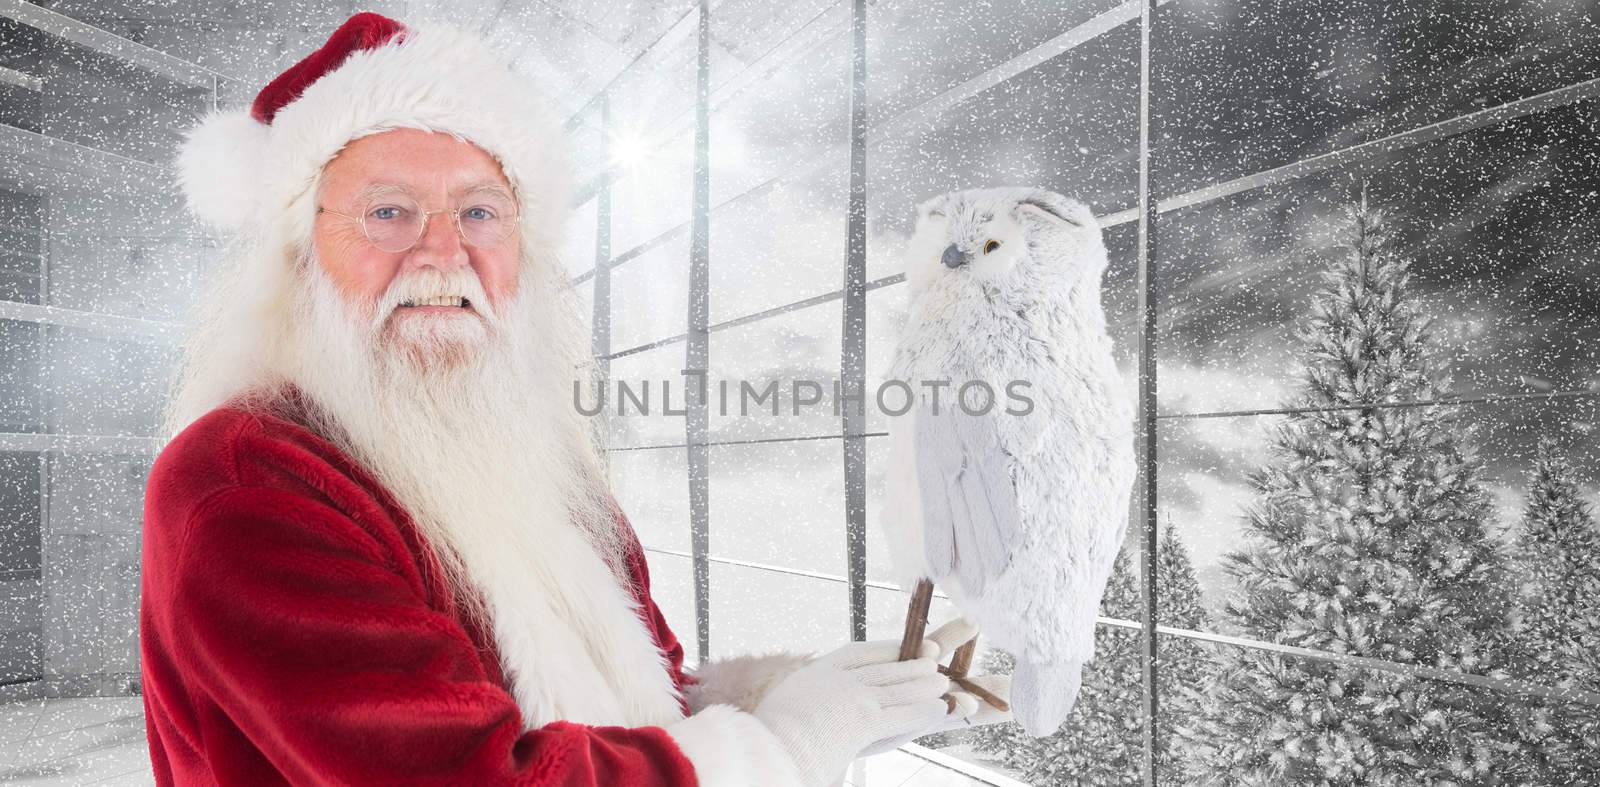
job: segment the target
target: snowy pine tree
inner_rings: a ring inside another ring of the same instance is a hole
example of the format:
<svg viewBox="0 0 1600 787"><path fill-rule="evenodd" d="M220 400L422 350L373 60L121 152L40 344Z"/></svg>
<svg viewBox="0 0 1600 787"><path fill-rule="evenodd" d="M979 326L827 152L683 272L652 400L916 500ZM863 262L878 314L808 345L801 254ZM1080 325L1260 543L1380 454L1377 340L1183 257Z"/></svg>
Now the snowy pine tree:
<svg viewBox="0 0 1600 787"><path fill-rule="evenodd" d="M1516 639L1522 650L1517 666L1520 675L1552 682L1568 678L1598 677L1573 674L1576 666L1563 655L1571 648L1600 652L1600 530L1581 495L1571 466L1549 437L1541 438L1530 479L1529 498L1515 539L1515 563L1522 623Z"/></svg>
<svg viewBox="0 0 1600 787"><path fill-rule="evenodd" d="M1096 656L1084 668L1080 693L1071 715L1053 735L1035 739L1026 735L1018 724L1008 723L978 728L973 745L1019 774L1029 784L1102 785L1125 783L1139 774L1141 672L1138 660L1138 631L1102 625L1096 631ZM1101 615L1125 619L1137 617L1139 596L1138 572L1125 550L1118 555L1101 604ZM1015 664L1009 654L991 649L984 657L984 672L1009 673Z"/></svg>
<svg viewBox="0 0 1600 787"><path fill-rule="evenodd" d="M1140 632L1129 628L1102 626L1097 630L1096 657L1085 667L1081 693L1072 714L1056 733L1041 739L1030 738L1017 724L990 725L974 731L973 746L1020 774L1025 782L1044 785L1115 785L1137 783L1142 772L1142 671L1139 658ZM1163 624L1184 628L1203 628L1207 623L1189 553L1169 526L1157 554L1158 618ZM1158 680L1164 701L1178 694L1179 684L1200 680L1208 666L1195 642L1181 638L1161 637L1158 643ZM1126 549L1118 556L1100 609L1103 616L1136 621L1141 618L1139 571ZM1010 655L993 649L984 655L983 672L1009 673L1015 664ZM1160 768L1172 760L1171 747L1163 741ZM1170 722L1162 722L1163 739L1170 734Z"/></svg>
<svg viewBox="0 0 1600 787"><path fill-rule="evenodd" d="M1192 639L1161 635L1158 639L1158 663L1157 680L1159 687L1157 775L1162 784L1181 784L1181 741L1176 736L1176 726L1195 711L1192 698L1184 689L1208 683L1212 672L1210 654L1205 645ZM1164 530L1158 554L1158 622L1162 625L1193 630L1206 630L1209 626L1208 616L1204 608L1201 590L1191 557L1169 522Z"/></svg>
<svg viewBox="0 0 1600 787"><path fill-rule="evenodd" d="M1514 568L1518 583L1520 622L1511 640L1517 652L1513 672L1534 683L1600 693L1600 669L1595 668L1600 652L1600 529L1583 499L1569 461L1547 435L1540 440L1531 475L1528 501L1515 538ZM1596 709L1570 703L1531 700L1534 722L1524 733L1538 752L1521 778L1545 784L1600 783L1600 730L1596 726Z"/></svg>
<svg viewBox="0 0 1600 787"><path fill-rule="evenodd" d="M1274 461L1250 476L1258 497L1247 520L1248 545L1227 557L1227 570L1239 586L1224 613L1233 628L1253 639L1482 675L1498 666L1508 605L1502 582L1505 561L1487 532L1492 510L1466 430L1449 407L1373 406L1435 399L1442 390L1425 321L1408 295L1408 261L1390 248L1383 215L1364 207L1348 209L1352 235L1327 272L1299 334L1306 369L1294 408L1272 437ZM1495 765L1514 744L1500 728L1496 695L1458 684L1237 648L1217 649L1219 675L1192 700L1201 705L1179 730L1192 782L1237 785L1394 785L1492 783Z"/></svg>

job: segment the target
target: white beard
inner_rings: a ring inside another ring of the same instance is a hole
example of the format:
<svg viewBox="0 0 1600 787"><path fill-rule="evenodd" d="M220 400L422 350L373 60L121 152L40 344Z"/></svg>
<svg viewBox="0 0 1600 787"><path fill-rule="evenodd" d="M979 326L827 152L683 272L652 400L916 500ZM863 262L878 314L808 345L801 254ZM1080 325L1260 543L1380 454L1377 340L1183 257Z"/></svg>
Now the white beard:
<svg viewBox="0 0 1600 787"><path fill-rule="evenodd" d="M503 552L513 541L542 530L538 523L567 522L585 532L599 557L621 578L623 541L605 507L604 486L595 482L598 467L586 461L585 436L566 397L574 370L561 367L566 359L531 340L537 329L531 318L534 282L524 282L502 316L491 310L474 273L463 270L448 278L431 268L414 277L416 291L465 292L483 317L398 314L385 333L382 327L394 304L405 297L400 279L378 303L358 310L346 302L321 266L307 259L294 296L289 378L322 410L313 413L315 430L361 462L407 507L430 540L443 543L443 561L467 560L472 552Z"/></svg>
<svg viewBox="0 0 1600 787"><path fill-rule="evenodd" d="M552 282L524 274L513 299L495 314L472 272L435 291L465 293L482 317L403 314L380 340L382 317L403 295L397 286L365 311L348 305L320 265L307 255L297 260L285 337L274 378L298 385L312 406L310 428L361 463L398 501L437 556L463 607L497 642L501 664L529 730L558 719L594 724L663 725L682 717L664 657L636 612L623 561L624 535L609 511L609 495L588 422L571 404L576 341L587 351L587 336L574 335L567 310L553 307ZM430 270L427 277L443 285L446 278Z"/></svg>

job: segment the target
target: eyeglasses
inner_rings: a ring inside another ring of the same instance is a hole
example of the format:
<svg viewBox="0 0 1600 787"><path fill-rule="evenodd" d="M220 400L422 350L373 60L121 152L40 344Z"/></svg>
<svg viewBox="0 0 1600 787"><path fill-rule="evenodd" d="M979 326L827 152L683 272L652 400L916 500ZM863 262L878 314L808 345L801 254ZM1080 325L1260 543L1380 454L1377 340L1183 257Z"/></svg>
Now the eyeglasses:
<svg viewBox="0 0 1600 787"><path fill-rule="evenodd" d="M492 193L472 195L469 206L425 212L414 198L402 193L384 194L371 199L358 217L318 206L318 214L327 213L358 222L368 240L380 250L390 253L409 251L421 239L431 216L438 213L450 213L459 235L466 244L481 248L492 248L507 239L517 225L518 212L514 202L506 196Z"/></svg>

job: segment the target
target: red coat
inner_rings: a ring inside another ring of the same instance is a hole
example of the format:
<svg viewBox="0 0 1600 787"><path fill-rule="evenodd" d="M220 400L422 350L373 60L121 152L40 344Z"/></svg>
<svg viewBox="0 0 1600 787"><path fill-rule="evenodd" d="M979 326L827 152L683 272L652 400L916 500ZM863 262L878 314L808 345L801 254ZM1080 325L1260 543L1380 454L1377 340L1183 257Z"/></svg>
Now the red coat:
<svg viewBox="0 0 1600 787"><path fill-rule="evenodd" d="M293 420L223 407L194 422L163 450L151 470L145 502L140 630L146 731L158 785L263 784L406 784L685 787L698 784L789 784L788 762L776 740L748 713L723 704L666 727L597 726L558 721L523 732L521 713L500 670L494 638L467 623L440 580L435 559L392 499L361 466ZM627 527L639 607L680 691L698 682L682 670L683 650L650 595L647 566L636 535Z"/></svg>

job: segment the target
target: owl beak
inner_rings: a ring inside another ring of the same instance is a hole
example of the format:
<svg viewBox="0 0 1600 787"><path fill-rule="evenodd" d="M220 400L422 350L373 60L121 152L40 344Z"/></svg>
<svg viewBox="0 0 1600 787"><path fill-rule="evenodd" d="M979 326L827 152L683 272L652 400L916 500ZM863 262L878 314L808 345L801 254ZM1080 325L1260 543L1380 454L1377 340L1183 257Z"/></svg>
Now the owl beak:
<svg viewBox="0 0 1600 787"><path fill-rule="evenodd" d="M952 244L943 251L942 260L943 264L947 267L953 269L963 266L971 260L971 255L961 251L955 244Z"/></svg>

